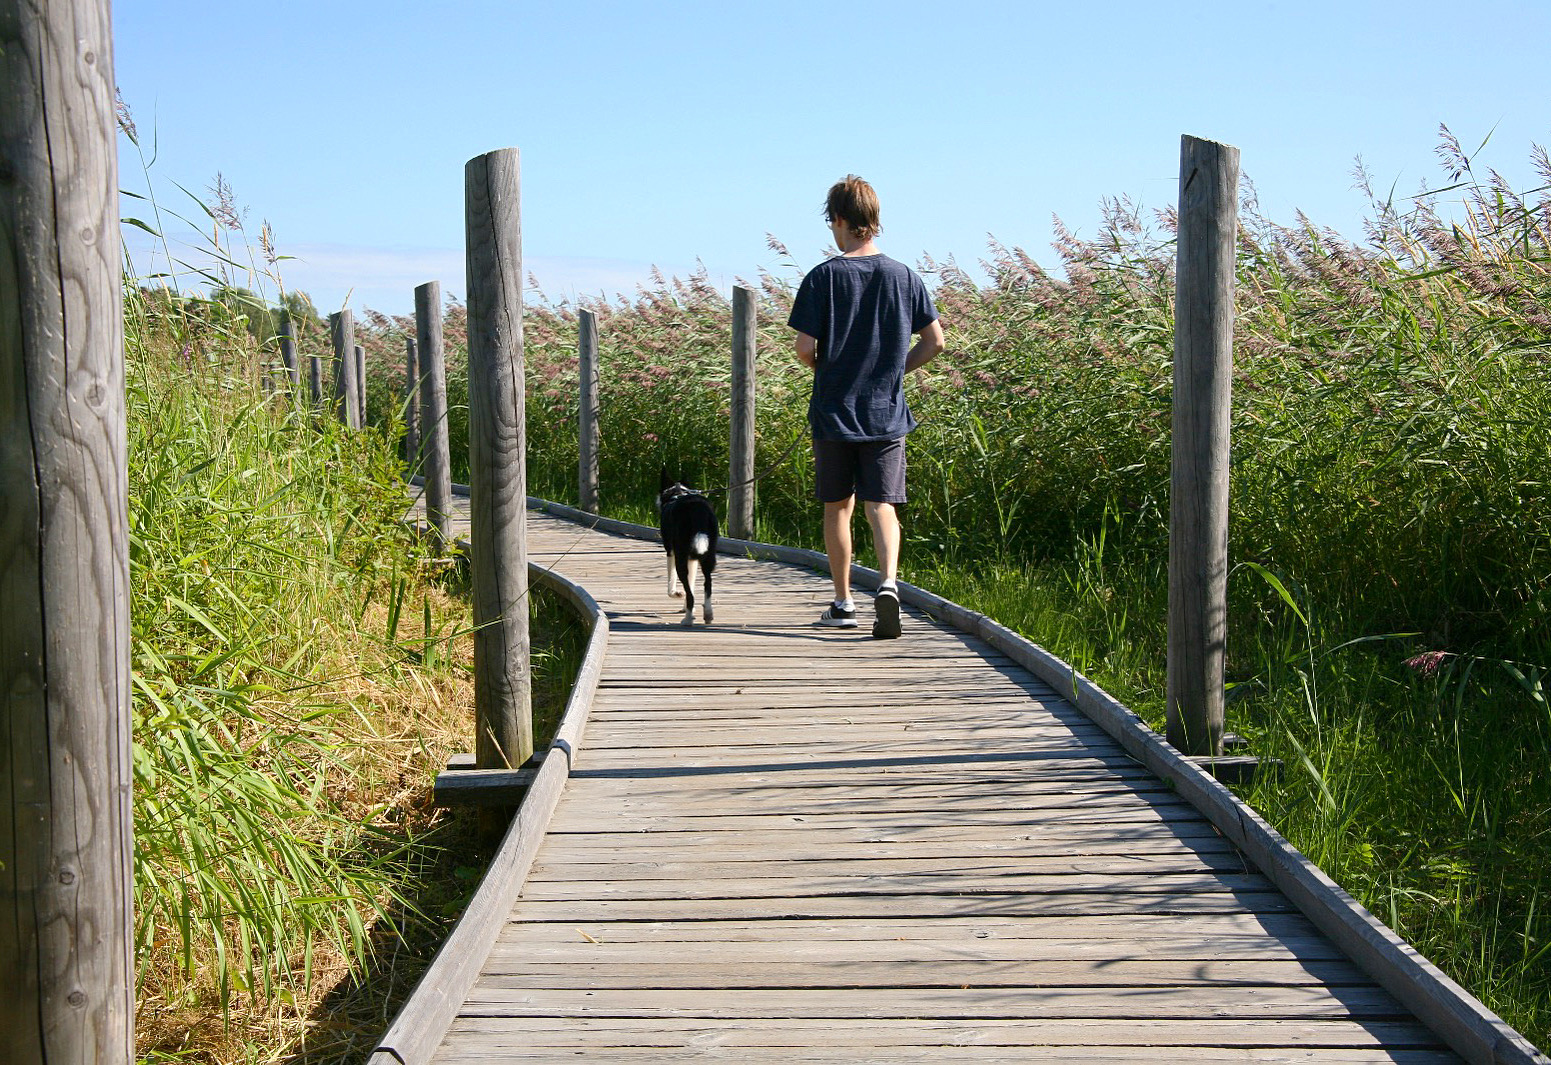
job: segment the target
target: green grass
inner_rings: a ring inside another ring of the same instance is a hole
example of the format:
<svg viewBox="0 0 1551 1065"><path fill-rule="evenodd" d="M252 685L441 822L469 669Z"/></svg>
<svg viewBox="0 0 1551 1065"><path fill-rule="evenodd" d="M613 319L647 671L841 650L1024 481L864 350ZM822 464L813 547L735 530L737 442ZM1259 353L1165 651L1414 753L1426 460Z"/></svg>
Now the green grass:
<svg viewBox="0 0 1551 1065"><path fill-rule="evenodd" d="M382 431L351 432L260 387L263 358L240 329L164 294L131 290L127 304L133 688L136 948L140 978L137 1025L143 1061L355 1061L372 1044L465 901L480 851L461 821L429 806L430 779L449 754L472 743L469 609L461 572L434 559L401 520L407 510L395 441ZM559 600L539 590L533 597L536 731L551 734L577 667L584 631Z"/></svg>

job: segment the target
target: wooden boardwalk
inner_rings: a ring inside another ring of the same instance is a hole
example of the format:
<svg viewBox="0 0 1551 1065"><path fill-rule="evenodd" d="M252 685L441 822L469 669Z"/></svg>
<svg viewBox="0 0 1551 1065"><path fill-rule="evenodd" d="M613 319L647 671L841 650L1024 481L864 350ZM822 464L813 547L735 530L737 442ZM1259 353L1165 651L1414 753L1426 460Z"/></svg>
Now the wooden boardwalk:
<svg viewBox="0 0 1551 1065"><path fill-rule="evenodd" d="M607 659L582 746L523 890L433 1060L448 1064L579 1061L888 1062L1459 1061L1434 1034L1362 972L1196 811L1049 686L985 643L907 609L903 640L872 641L866 600L859 630L828 630L812 624L829 595L828 577L795 566L723 557L717 571L716 624L684 627L667 593L660 547L530 513L530 555L588 589L610 617Z"/></svg>

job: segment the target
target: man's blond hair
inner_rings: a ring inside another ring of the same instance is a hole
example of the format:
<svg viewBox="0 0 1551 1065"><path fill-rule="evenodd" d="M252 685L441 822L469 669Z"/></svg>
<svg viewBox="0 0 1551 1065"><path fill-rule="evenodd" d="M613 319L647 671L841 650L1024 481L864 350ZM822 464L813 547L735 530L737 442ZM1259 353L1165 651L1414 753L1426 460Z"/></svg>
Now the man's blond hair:
<svg viewBox="0 0 1551 1065"><path fill-rule="evenodd" d="M862 240L870 240L881 232L879 201L875 191L869 183L853 174L834 184L829 190L824 211L827 221L839 219L845 223L853 237Z"/></svg>

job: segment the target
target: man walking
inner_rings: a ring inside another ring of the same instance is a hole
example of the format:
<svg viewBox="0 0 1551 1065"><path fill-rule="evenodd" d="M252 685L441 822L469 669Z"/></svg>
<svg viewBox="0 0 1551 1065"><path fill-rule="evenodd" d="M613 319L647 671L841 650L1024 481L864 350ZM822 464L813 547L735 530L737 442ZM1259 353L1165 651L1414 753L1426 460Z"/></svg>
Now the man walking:
<svg viewBox="0 0 1551 1065"><path fill-rule="evenodd" d="M908 267L882 254L873 241L881 230L877 195L869 184L853 174L830 188L824 213L841 254L815 267L802 280L787 324L796 331L797 358L815 372L809 408L818 496L824 505L824 536L834 587L834 601L819 618L820 624L850 628L858 624L849 585L852 553L851 523L857 498L863 501L882 577L875 601L874 638L897 638L901 633L897 575L901 535L896 506L905 502L905 436L917 426L902 390L905 374L926 364L944 349L943 332L930 296L920 278Z"/></svg>

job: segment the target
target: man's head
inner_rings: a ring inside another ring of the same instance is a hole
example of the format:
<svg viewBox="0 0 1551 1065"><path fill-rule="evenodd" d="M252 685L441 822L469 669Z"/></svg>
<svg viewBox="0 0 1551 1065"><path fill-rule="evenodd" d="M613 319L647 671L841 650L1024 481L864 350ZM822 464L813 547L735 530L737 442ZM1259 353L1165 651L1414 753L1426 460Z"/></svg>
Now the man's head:
<svg viewBox="0 0 1551 1065"><path fill-rule="evenodd" d="M824 212L826 220L831 223L842 222L853 237L860 240L870 240L881 231L879 204L876 193L870 184L855 175L848 175L845 179L834 184L829 190Z"/></svg>

